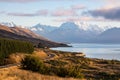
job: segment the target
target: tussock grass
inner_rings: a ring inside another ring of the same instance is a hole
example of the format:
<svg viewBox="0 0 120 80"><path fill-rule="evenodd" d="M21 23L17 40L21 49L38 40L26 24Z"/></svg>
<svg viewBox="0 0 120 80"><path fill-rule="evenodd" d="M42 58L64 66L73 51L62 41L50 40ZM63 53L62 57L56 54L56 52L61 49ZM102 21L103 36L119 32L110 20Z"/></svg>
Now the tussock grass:
<svg viewBox="0 0 120 80"><path fill-rule="evenodd" d="M63 78L55 76L53 76L41 75L41 74L30 71L23 70L18 68L19 67L10 67L12 68L0 69L0 80L82 80L84 79L80 79L68 78Z"/></svg>

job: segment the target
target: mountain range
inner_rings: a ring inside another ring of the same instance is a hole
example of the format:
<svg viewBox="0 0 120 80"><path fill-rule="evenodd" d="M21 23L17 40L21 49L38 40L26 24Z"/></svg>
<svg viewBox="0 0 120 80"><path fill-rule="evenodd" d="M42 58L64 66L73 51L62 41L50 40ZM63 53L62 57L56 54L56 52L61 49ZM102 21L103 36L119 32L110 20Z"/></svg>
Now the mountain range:
<svg viewBox="0 0 120 80"><path fill-rule="evenodd" d="M29 28L31 30L36 33L41 35L51 40L61 42L76 43L88 42L97 43L109 43L107 42L112 43L120 43L119 37L120 38L118 35L120 32L119 30L120 28L114 28L116 27L110 28L112 27L107 26L103 28L97 25L88 24L84 22L66 22L62 24L60 25L62 26L58 27L50 26L38 24Z"/></svg>
<svg viewBox="0 0 120 80"><path fill-rule="evenodd" d="M0 25L0 38L15 39L17 40L28 41L34 44L34 46L38 47L39 44L43 46L41 47L54 47L67 46L66 44L59 43L51 41L43 37L36 34L30 30L23 28L20 27L15 25L16 26L12 26L8 25L10 26L7 25L7 26L4 24L5 25L1 24Z"/></svg>
<svg viewBox="0 0 120 80"><path fill-rule="evenodd" d="M16 24L12 23L2 23L2 25L6 26L4 25L10 26L6 28L8 29L1 28L1 29L6 30L10 32L15 33L15 34L24 36L29 37L40 39L46 40L49 41L61 42L72 43L81 43L85 42L90 43L120 43L120 36L117 34L120 34L120 28L112 27L105 27L103 28L97 25L88 24L84 22L66 22L62 24L59 27L47 25L38 24L34 26L30 27L26 27L28 28L26 29L20 26L16 26Z"/></svg>

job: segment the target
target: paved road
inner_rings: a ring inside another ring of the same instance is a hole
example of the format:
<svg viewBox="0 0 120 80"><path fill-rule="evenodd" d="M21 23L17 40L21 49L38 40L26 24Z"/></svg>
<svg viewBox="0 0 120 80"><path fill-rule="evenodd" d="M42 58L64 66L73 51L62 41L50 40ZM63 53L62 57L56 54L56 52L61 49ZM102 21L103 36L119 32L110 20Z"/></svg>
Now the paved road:
<svg viewBox="0 0 120 80"><path fill-rule="evenodd" d="M10 64L2 66L0 66L0 69L5 68L7 68L15 66L20 66L20 62L19 64L17 63L13 64ZM55 56L55 54L53 53L45 53L49 56L43 60L48 60L54 58Z"/></svg>
<svg viewBox="0 0 120 80"><path fill-rule="evenodd" d="M20 63L16 63L14 64L10 64L2 66L0 66L0 69L5 68L7 68L15 66L20 66ZM49 56L44 60L50 60L48 59L54 58L55 55L51 53L52 54L46 54Z"/></svg>
<svg viewBox="0 0 120 80"><path fill-rule="evenodd" d="M55 54L51 53L46 55L48 55L48 57L44 60L48 60L51 59L55 57Z"/></svg>
<svg viewBox="0 0 120 80"><path fill-rule="evenodd" d="M0 66L0 69L5 68L7 68L15 66L20 66L20 63L16 63L14 64L10 64L2 66Z"/></svg>

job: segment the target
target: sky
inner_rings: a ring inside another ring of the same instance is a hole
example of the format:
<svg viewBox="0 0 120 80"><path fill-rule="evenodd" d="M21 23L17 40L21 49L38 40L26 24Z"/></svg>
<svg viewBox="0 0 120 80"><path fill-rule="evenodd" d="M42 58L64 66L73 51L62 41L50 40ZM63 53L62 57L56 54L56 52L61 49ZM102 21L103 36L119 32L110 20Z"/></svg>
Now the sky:
<svg viewBox="0 0 120 80"><path fill-rule="evenodd" d="M24 26L32 26L38 24L38 23L46 25L59 26L63 23L66 22L70 21L79 22L86 22L92 24L96 24L100 26L115 26L120 27L120 0L0 0L0 22L13 22L16 24Z"/></svg>

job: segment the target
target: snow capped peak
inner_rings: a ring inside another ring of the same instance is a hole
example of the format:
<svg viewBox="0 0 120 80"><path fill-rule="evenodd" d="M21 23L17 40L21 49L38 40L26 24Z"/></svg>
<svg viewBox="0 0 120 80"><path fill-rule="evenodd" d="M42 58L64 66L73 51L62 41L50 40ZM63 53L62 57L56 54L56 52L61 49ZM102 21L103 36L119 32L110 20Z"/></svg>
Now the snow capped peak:
<svg viewBox="0 0 120 80"><path fill-rule="evenodd" d="M75 22L75 24L79 26L79 29L81 29L85 31L89 31L102 32L106 30L108 28L104 28L95 24L89 24L86 22Z"/></svg>
<svg viewBox="0 0 120 80"><path fill-rule="evenodd" d="M79 28L84 30L87 31L98 31L102 32L108 29L112 28L113 27L109 25L107 26L102 26L95 24L89 24L86 22L78 22L80 21L74 23L79 26Z"/></svg>
<svg viewBox="0 0 120 80"><path fill-rule="evenodd" d="M67 22L63 23L60 27L60 28L65 29L78 29L78 25L77 25L73 22Z"/></svg>
<svg viewBox="0 0 120 80"><path fill-rule="evenodd" d="M10 27L15 27L17 25L12 22L8 23L10 22L3 22L1 23L0 24L3 25Z"/></svg>
<svg viewBox="0 0 120 80"><path fill-rule="evenodd" d="M89 26L86 22L75 22L75 24L79 26L79 28L84 30L88 30Z"/></svg>
<svg viewBox="0 0 120 80"><path fill-rule="evenodd" d="M29 27L30 30L36 33L41 34L43 35L48 33L58 28L54 26L44 25L39 23L35 25L36 26Z"/></svg>

